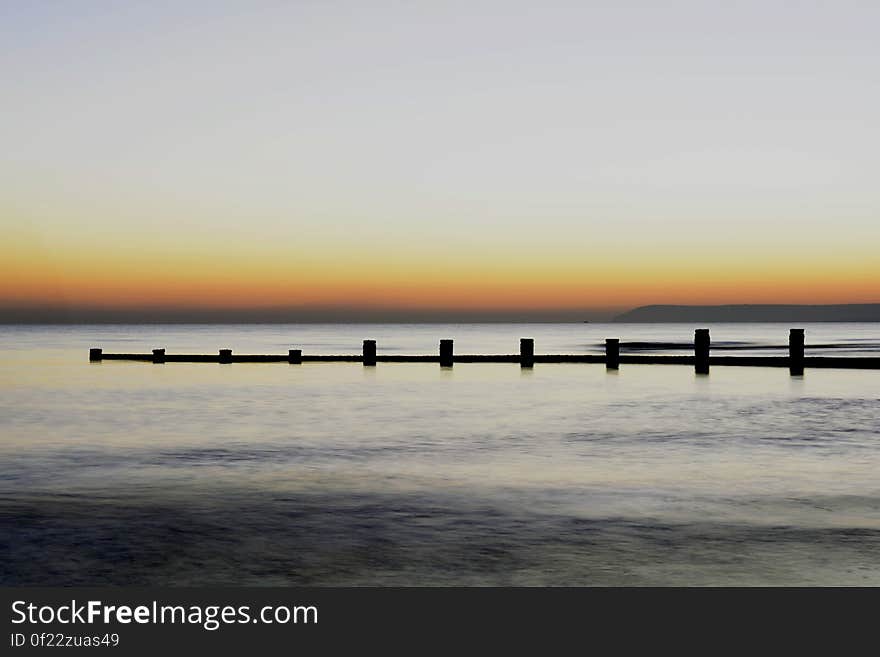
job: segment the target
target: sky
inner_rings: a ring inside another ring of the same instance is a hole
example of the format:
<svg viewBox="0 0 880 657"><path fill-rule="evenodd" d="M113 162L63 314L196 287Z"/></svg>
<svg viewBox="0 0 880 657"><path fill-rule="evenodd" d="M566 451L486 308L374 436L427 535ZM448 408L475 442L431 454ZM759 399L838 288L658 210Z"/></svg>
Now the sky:
<svg viewBox="0 0 880 657"><path fill-rule="evenodd" d="M467 1L125 2L0 0L0 315L59 312L219 313L300 312L313 315L464 316L599 317L645 303L859 303L880 301L880 38L880 4L874 1L606 2Z"/></svg>

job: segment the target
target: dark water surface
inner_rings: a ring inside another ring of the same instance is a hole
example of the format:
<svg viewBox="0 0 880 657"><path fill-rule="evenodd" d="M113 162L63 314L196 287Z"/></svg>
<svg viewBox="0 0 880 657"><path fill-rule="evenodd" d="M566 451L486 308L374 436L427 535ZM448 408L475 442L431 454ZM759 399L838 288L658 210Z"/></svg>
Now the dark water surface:
<svg viewBox="0 0 880 657"><path fill-rule="evenodd" d="M305 353L358 353L362 338L377 339L380 353L434 353L439 338L454 338L460 353L515 353L519 337L535 337L537 353L596 353L607 336L642 351L687 352L692 325L561 325L108 326L0 328L0 584L312 584L316 585L581 584L808 584L880 585L880 371L815 370L795 379L779 368L716 368L705 378L682 366L629 366L609 375L601 365L540 365L530 372L509 364L458 364L448 371L431 364L383 364L374 369L354 364L88 364L86 350L143 351L162 346L171 351L274 353L301 347ZM806 324L807 355L870 355L878 352L880 326L873 324ZM734 353L782 353L789 326L769 324L712 325L713 346L736 346Z"/></svg>

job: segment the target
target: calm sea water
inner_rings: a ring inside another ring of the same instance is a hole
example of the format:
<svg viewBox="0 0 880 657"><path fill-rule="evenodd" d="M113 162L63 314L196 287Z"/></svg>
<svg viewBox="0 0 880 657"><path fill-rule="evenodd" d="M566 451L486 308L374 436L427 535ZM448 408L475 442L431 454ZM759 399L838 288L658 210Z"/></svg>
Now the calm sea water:
<svg viewBox="0 0 880 657"><path fill-rule="evenodd" d="M512 364L457 364L451 371L432 364L381 364L373 369L354 364L165 364L87 361L89 346L112 352L166 347L170 352L282 353L297 346L307 353L358 353L363 338L377 339L380 353L435 353L440 338L454 338L457 353L516 353L520 336L536 338L536 353L599 353L605 337L620 337L623 343L663 342L662 353L687 353L693 325L376 325L0 327L0 584L311 585L693 585L800 584L880 585L880 374L876 371L810 370L800 379L781 369L717 367L705 378L682 366L628 366L609 374L602 365L546 364L527 372ZM880 353L880 324L818 324L806 326L807 354L863 355ZM771 324L710 325L714 347L736 353L783 354L789 326Z"/></svg>

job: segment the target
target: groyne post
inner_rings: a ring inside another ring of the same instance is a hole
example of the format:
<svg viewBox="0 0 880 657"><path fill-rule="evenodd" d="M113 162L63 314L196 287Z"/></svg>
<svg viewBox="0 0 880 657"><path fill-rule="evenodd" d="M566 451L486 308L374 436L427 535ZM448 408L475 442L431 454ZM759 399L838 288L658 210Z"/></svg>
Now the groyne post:
<svg viewBox="0 0 880 657"><path fill-rule="evenodd" d="M607 338L605 342L606 366L606 370L619 370L619 339L615 338Z"/></svg>
<svg viewBox="0 0 880 657"><path fill-rule="evenodd" d="M791 328L789 336L789 364L790 374L794 376L799 376L804 374L804 329Z"/></svg>
<svg viewBox="0 0 880 657"><path fill-rule="evenodd" d="M227 363L232 363L232 349L219 349L219 362L229 364Z"/></svg>
<svg viewBox="0 0 880 657"><path fill-rule="evenodd" d="M363 340L363 366L376 366L376 340Z"/></svg>
<svg viewBox="0 0 880 657"><path fill-rule="evenodd" d="M159 349L152 349L152 362L155 364L160 364L165 363L165 348Z"/></svg>
<svg viewBox="0 0 880 657"><path fill-rule="evenodd" d="M520 364L522 368L532 368L534 365L534 338L520 338Z"/></svg>
<svg viewBox="0 0 880 657"><path fill-rule="evenodd" d="M441 367L453 367L453 339L441 339L439 346L439 358Z"/></svg>
<svg viewBox="0 0 880 657"><path fill-rule="evenodd" d="M302 351L299 349L289 349L288 354L288 360L289 364L302 364Z"/></svg>
<svg viewBox="0 0 880 657"><path fill-rule="evenodd" d="M89 362L100 362L102 359L103 353L101 348L90 348L89 353Z"/></svg>
<svg viewBox="0 0 880 657"><path fill-rule="evenodd" d="M698 374L709 374L709 362L710 338L709 329L696 329L694 341L695 357L695 372Z"/></svg>

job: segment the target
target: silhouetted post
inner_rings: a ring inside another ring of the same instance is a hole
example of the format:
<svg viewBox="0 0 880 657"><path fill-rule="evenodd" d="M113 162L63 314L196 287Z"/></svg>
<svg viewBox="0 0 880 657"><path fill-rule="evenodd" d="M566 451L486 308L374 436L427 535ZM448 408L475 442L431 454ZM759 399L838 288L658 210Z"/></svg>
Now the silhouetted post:
<svg viewBox="0 0 880 657"><path fill-rule="evenodd" d="M290 349L288 355L288 362L291 364L302 364L302 351L299 349Z"/></svg>
<svg viewBox="0 0 880 657"><path fill-rule="evenodd" d="M363 340L363 366L376 366L376 340Z"/></svg>
<svg viewBox="0 0 880 657"><path fill-rule="evenodd" d="M441 367L453 367L453 340L449 339L444 339L440 341L439 349L440 363Z"/></svg>
<svg viewBox="0 0 880 657"><path fill-rule="evenodd" d="M606 360L606 369L611 370L619 370L619 339L613 338L607 338L605 342Z"/></svg>
<svg viewBox="0 0 880 657"><path fill-rule="evenodd" d="M803 375L804 371L804 329L799 329L791 328L789 338L789 363L791 375Z"/></svg>
<svg viewBox="0 0 880 657"><path fill-rule="evenodd" d="M219 352L219 363L232 363L232 349L220 349Z"/></svg>
<svg viewBox="0 0 880 657"><path fill-rule="evenodd" d="M90 348L89 353L89 360L92 362L100 362L102 359L102 348Z"/></svg>
<svg viewBox="0 0 880 657"><path fill-rule="evenodd" d="M694 342L695 352L695 372L698 374L709 374L709 362L710 338L709 329L696 329Z"/></svg>
<svg viewBox="0 0 880 657"><path fill-rule="evenodd" d="M165 349L164 348L160 349L153 349L152 352L153 356L152 363L165 363Z"/></svg>
<svg viewBox="0 0 880 657"><path fill-rule="evenodd" d="M530 338L521 338L520 343L520 363L522 368L530 368L534 366L534 339Z"/></svg>

